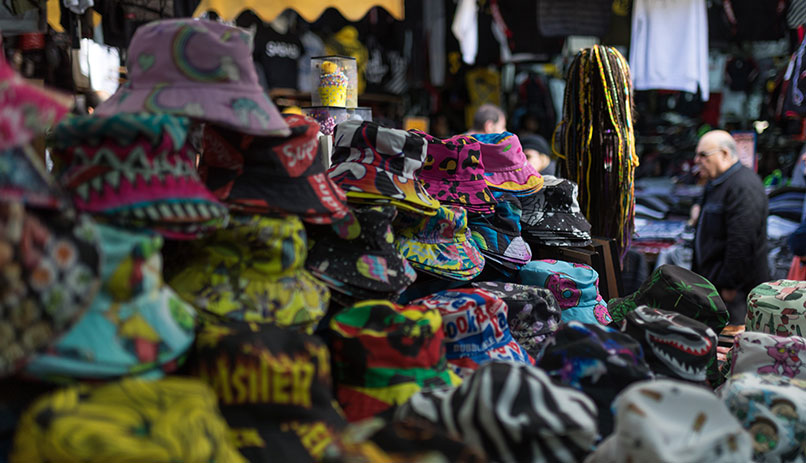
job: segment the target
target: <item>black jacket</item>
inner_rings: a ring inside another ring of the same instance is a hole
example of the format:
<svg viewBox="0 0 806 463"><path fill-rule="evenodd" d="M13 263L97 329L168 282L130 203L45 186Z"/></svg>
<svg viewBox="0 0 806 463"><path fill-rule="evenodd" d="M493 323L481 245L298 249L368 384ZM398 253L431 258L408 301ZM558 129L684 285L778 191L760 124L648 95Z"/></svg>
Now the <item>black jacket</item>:
<svg viewBox="0 0 806 463"><path fill-rule="evenodd" d="M770 278L767 257L767 238L766 227L768 211L768 200L760 177L751 170L737 162L721 176L706 185L695 238L693 270L707 278L719 289L736 289L746 292Z"/></svg>

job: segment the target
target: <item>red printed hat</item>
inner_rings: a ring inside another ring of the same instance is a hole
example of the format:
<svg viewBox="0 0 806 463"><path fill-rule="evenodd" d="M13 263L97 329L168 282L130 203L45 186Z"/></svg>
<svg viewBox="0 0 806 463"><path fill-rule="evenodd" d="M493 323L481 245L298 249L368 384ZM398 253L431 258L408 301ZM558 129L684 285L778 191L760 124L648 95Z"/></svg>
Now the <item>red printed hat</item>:
<svg viewBox="0 0 806 463"><path fill-rule="evenodd" d="M207 125L204 130L204 154L198 169L207 186L219 199L227 203L231 210L246 213L282 213L298 215L308 223L329 224L349 214L345 193L326 175L317 138L318 126L314 120L302 115L285 115L285 120L291 131L290 137L257 137Z"/></svg>
<svg viewBox="0 0 806 463"><path fill-rule="evenodd" d="M528 162L521 145L519 138L515 134L508 132L493 134L476 134L472 136L479 141L481 145L482 158L485 170L485 180L488 185L495 188L510 191L537 191L543 186L542 176Z"/></svg>
<svg viewBox="0 0 806 463"><path fill-rule="evenodd" d="M493 213L496 202L484 179L485 170L481 155L481 145L476 139L468 136L459 135L446 139L439 139L421 131L413 130L409 132L423 136L427 143L427 157L419 176L428 192L442 203L450 203L460 205L469 211L486 214Z"/></svg>
<svg viewBox="0 0 806 463"><path fill-rule="evenodd" d="M263 136L284 136L289 134L288 127L275 106L259 83L252 59L252 37L246 30L211 21L186 18L155 21L138 28L129 46L127 64L129 79L115 94L96 109L96 115L109 116L121 113L164 113L191 118L211 123L244 133Z"/></svg>

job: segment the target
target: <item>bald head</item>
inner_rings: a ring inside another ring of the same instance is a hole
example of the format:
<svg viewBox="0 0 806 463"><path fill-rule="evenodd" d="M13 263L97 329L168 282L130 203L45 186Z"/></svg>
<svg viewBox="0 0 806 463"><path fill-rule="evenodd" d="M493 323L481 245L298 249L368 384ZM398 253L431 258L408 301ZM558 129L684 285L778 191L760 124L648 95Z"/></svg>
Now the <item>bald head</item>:
<svg viewBox="0 0 806 463"><path fill-rule="evenodd" d="M728 132L721 130L714 130L707 133L700 138L696 151L695 162L699 168L700 175L708 179L714 179L729 169L738 159L738 150L734 139Z"/></svg>
<svg viewBox="0 0 806 463"><path fill-rule="evenodd" d="M729 132L722 130L712 130L703 135L700 140L701 144L705 144L727 150L733 159L738 159L738 149L734 139Z"/></svg>

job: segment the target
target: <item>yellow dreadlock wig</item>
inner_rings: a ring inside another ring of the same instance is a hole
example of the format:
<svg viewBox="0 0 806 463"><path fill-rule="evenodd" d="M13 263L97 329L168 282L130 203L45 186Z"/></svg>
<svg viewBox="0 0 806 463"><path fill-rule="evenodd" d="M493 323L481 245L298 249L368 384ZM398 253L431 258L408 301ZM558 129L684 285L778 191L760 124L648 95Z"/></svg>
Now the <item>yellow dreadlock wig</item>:
<svg viewBox="0 0 806 463"><path fill-rule="evenodd" d="M629 66L622 54L615 48L597 45L591 48L580 50L567 71L563 110L563 119L553 145L558 147L565 176L579 185L579 201L582 211L591 224L591 234L616 239L619 255L623 258L630 244L634 227L634 172L639 163L635 150L633 115L633 94Z"/></svg>

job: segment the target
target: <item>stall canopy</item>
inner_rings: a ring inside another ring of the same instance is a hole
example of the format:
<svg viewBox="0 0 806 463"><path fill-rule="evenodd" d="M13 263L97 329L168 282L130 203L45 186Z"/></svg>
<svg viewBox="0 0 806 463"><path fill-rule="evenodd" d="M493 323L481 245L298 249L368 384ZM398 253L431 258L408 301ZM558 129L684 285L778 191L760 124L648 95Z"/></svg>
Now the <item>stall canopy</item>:
<svg viewBox="0 0 806 463"><path fill-rule="evenodd" d="M313 22L328 8L336 8L347 20L356 21L362 18L371 7L378 6L384 8L395 18L401 21L404 17L404 0L350 0L346 1L300 0L202 0L193 15L197 17L208 11L214 11L225 20L234 20L243 10L250 9L265 21L271 21L286 9L292 9L308 22Z"/></svg>

